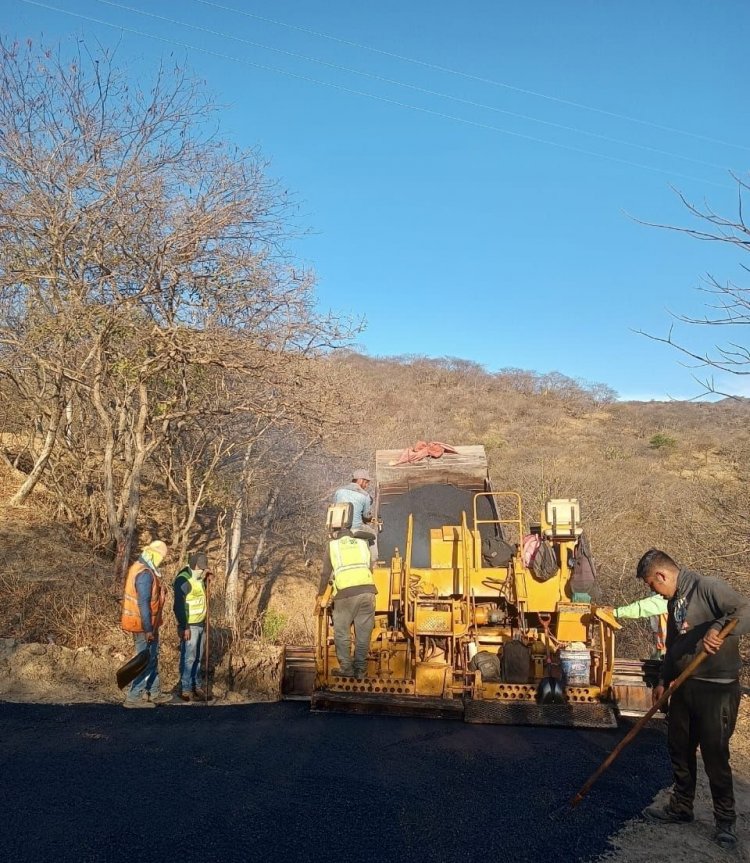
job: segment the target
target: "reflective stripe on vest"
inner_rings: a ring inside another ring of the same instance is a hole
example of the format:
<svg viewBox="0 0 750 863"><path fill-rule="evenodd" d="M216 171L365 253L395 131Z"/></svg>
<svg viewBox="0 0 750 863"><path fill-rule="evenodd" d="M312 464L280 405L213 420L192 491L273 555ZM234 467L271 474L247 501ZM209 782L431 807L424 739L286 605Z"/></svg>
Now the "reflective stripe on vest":
<svg viewBox="0 0 750 863"><path fill-rule="evenodd" d="M666 650L666 640L668 615L665 613L657 616L657 625L655 629L655 645L657 650L662 652Z"/></svg>
<svg viewBox="0 0 750 863"><path fill-rule="evenodd" d="M135 581L138 575L144 572L149 572L152 578L150 599L149 603L150 607L151 628L156 629L162 622L162 610L166 595L163 589L159 578L139 559L128 568L122 603L121 627L124 631L134 633L143 633L145 629L141 618Z"/></svg>
<svg viewBox="0 0 750 863"><path fill-rule="evenodd" d="M189 591L185 597L188 624L196 625L205 622L206 612L206 606L205 585L203 580L198 578L187 569L182 571L190 587Z"/></svg>
<svg viewBox="0 0 750 863"><path fill-rule="evenodd" d="M329 553L333 571L333 589L335 593L346 588L374 584L374 580L370 566L371 555L367 541L353 537L346 536L329 541Z"/></svg>

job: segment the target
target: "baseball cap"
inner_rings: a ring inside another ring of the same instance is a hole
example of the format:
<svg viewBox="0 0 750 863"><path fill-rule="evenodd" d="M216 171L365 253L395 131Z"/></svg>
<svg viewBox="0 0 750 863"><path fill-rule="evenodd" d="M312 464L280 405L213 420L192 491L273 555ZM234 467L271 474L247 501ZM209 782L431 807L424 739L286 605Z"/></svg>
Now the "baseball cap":
<svg viewBox="0 0 750 863"><path fill-rule="evenodd" d="M207 566L207 555L203 552L192 552L188 557L188 565L193 570L205 570Z"/></svg>
<svg viewBox="0 0 750 863"><path fill-rule="evenodd" d="M364 480L371 481L371 478L367 470L363 469L355 469L352 474L352 480Z"/></svg>

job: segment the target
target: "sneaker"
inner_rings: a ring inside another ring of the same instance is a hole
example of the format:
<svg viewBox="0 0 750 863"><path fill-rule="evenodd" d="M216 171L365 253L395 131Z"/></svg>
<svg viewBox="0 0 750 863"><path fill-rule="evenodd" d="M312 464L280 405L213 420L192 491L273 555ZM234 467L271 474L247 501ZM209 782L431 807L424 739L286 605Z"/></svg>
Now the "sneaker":
<svg viewBox="0 0 750 863"><path fill-rule="evenodd" d="M737 845L737 838L734 824L728 823L723 824L717 824L713 839L723 850L733 850Z"/></svg>
<svg viewBox="0 0 750 863"><path fill-rule="evenodd" d="M173 698L169 694L158 692L160 693L149 693L149 703L154 704L152 705L164 704L173 702Z"/></svg>
<svg viewBox="0 0 750 863"><path fill-rule="evenodd" d="M354 673L352 670L337 668L332 671L333 676L345 678L354 678Z"/></svg>
<svg viewBox="0 0 750 863"><path fill-rule="evenodd" d="M143 708L152 708L156 706L151 702L141 698L126 698L123 703L124 708L138 709Z"/></svg>
<svg viewBox="0 0 750 863"><path fill-rule="evenodd" d="M362 680L366 678L366 669L362 669L354 668L354 677L358 680Z"/></svg>
<svg viewBox="0 0 750 863"><path fill-rule="evenodd" d="M692 822L694 819L692 812L679 812L672 808L670 804L659 806L650 806L644 809L642 814L647 820L657 823L685 823Z"/></svg>

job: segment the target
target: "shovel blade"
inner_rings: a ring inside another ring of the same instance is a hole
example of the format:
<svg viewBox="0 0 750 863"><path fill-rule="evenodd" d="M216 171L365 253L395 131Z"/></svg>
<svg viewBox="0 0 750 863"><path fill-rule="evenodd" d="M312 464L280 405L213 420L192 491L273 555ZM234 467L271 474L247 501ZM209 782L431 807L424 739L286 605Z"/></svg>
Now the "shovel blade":
<svg viewBox="0 0 750 863"><path fill-rule="evenodd" d="M566 700L563 686L560 680L550 677L546 677L541 680L537 689L537 703L542 704L564 704Z"/></svg>
<svg viewBox="0 0 750 863"><path fill-rule="evenodd" d="M116 674L117 685L121 689L130 684L137 676L143 672L148 664L150 652L148 648L145 648L117 669Z"/></svg>

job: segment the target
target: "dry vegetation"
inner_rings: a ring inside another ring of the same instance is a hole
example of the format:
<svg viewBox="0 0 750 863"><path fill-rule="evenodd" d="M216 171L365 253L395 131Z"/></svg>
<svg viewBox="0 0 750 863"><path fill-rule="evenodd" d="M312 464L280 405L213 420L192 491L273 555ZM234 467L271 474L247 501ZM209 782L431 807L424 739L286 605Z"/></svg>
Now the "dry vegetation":
<svg viewBox="0 0 750 863"><path fill-rule="evenodd" d="M89 644L123 648L117 622L122 574L139 545L158 537L169 542L175 571L190 547L206 548L215 574L212 610L222 657L235 653L247 639L266 645L309 641L325 502L354 464L371 466L375 449L405 447L420 438L486 446L495 488L518 490L530 520L548 496L579 497L599 566L604 599L615 604L637 597L633 565L645 548L660 544L681 562L745 585L748 574L748 404L740 399L712 404L620 404L608 387L511 368L494 373L461 359L368 358L348 349L360 325L316 310L313 274L293 261L285 246L294 228L290 197L269 178L260 154L241 152L220 140L210 124L211 101L179 68L159 71L149 86L138 87L103 54L63 58L53 51L0 43L0 457L2 461L0 525L4 549L0 635L78 649ZM708 288L734 300L729 320L742 322L742 288ZM646 635L636 624L625 631L624 649L640 652ZM716 367L743 366L744 354L722 354ZM726 232L747 233L741 222L706 222Z"/></svg>

